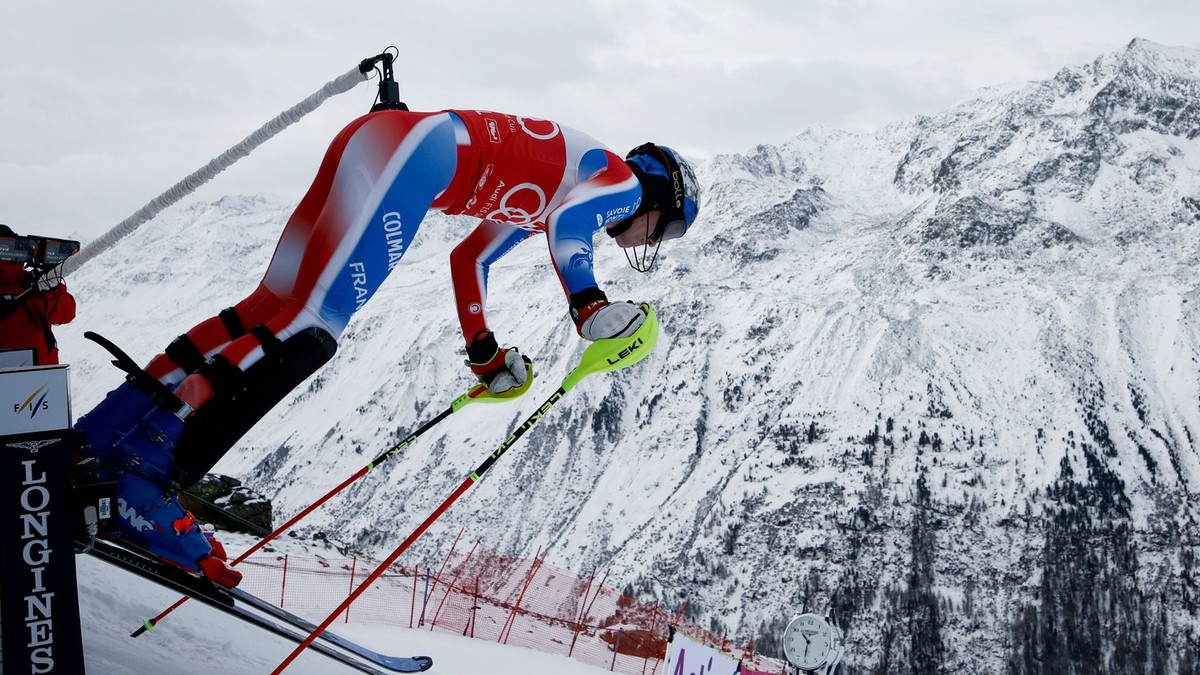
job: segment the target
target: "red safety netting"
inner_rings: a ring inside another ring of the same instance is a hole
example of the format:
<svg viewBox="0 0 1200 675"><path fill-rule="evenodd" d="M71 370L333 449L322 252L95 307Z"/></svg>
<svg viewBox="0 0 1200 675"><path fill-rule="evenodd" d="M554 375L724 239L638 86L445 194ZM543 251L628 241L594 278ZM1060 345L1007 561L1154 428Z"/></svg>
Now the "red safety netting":
<svg viewBox="0 0 1200 675"><path fill-rule="evenodd" d="M377 579L335 623L370 623L440 630L566 656L613 671L633 675L661 674L671 625L742 659L743 669L785 674L784 664L752 652L750 639L738 642L705 629L685 619L680 611L669 611L627 596L606 585L605 572L583 576L547 565L540 550L532 559L507 555L480 544L465 546L459 539L443 561L426 567L395 565ZM314 622L324 619L374 570L377 563L360 558L331 558L259 552L238 565L245 576L240 587Z"/></svg>

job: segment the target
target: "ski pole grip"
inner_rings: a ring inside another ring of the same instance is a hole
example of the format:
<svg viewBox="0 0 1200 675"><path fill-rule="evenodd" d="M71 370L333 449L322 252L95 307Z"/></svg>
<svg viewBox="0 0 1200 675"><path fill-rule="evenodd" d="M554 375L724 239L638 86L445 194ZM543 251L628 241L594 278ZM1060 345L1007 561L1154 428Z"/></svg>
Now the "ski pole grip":
<svg viewBox="0 0 1200 675"><path fill-rule="evenodd" d="M579 364L563 381L562 388L568 391L586 376L594 373L619 370L630 366L644 359L656 345L659 332L659 325L656 313L649 304L643 302L640 306L646 317L642 324L631 336L623 338L609 338L597 340L586 349Z"/></svg>

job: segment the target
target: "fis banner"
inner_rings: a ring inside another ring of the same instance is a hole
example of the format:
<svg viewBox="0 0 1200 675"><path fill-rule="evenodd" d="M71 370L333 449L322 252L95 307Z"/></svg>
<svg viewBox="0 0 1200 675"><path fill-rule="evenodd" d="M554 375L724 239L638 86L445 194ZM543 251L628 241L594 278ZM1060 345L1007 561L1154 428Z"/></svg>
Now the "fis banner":
<svg viewBox="0 0 1200 675"><path fill-rule="evenodd" d="M67 372L67 366L46 366L0 370L0 437L69 429L71 424Z"/></svg>
<svg viewBox="0 0 1200 675"><path fill-rule="evenodd" d="M740 661L712 646L704 644L680 631L672 629L672 636L667 649L667 664L666 675L734 675L740 672Z"/></svg>

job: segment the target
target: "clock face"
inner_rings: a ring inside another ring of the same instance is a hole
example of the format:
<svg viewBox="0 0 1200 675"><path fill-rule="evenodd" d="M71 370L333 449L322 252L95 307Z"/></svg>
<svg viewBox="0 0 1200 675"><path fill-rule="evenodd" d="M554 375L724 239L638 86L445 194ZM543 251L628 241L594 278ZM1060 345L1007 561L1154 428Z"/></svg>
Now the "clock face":
<svg viewBox="0 0 1200 675"><path fill-rule="evenodd" d="M804 614L796 617L789 623L784 632L783 643L785 656L792 665L805 670L812 670L822 666L828 661L834 646L834 639L830 625L821 616L814 614Z"/></svg>

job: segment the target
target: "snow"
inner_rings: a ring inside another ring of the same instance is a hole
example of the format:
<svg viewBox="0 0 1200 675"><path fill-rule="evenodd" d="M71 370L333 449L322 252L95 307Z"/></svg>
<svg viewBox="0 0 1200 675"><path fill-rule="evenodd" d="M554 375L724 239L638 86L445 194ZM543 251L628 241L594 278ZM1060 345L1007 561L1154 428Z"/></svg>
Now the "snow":
<svg viewBox="0 0 1200 675"><path fill-rule="evenodd" d="M86 669L89 675L147 675L153 673L180 675L260 675L271 672L294 648L294 644L234 619L199 602L187 602L165 619L152 631L135 639L128 636L146 618L155 615L178 599L178 595L91 557L77 557ZM531 673L553 673L557 675L595 675L606 671L569 658L442 632L372 625L334 623L331 631L382 653L398 655L425 655L434 658L429 675L472 675L483 672L493 675L527 675ZM285 672L291 675L338 675L358 672L319 654L306 651Z"/></svg>

